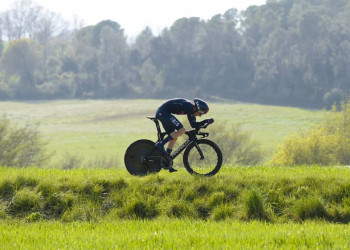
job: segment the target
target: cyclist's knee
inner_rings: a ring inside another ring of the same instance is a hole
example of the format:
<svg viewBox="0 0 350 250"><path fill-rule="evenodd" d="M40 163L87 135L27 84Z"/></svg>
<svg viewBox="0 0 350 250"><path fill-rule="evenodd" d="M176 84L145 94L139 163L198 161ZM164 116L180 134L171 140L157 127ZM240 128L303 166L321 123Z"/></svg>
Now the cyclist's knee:
<svg viewBox="0 0 350 250"><path fill-rule="evenodd" d="M185 134L186 131L184 127L180 128L180 129L176 131L177 135L177 137L182 136L184 134Z"/></svg>
<svg viewBox="0 0 350 250"><path fill-rule="evenodd" d="M173 139L177 139L178 137L183 135L186 131L185 128L181 127L183 128L181 128L175 132L171 133L171 135Z"/></svg>
<svg viewBox="0 0 350 250"><path fill-rule="evenodd" d="M184 127L182 127L182 128L178 130L180 136L184 134L185 134L186 131Z"/></svg>

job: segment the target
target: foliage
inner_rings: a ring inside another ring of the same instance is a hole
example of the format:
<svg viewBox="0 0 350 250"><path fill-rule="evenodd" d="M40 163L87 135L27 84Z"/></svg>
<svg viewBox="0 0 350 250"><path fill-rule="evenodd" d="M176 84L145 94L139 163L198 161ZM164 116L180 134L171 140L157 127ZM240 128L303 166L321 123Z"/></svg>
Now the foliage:
<svg viewBox="0 0 350 250"><path fill-rule="evenodd" d="M246 219L251 220L265 220L267 219L263 198L259 192L255 190L252 190L248 191L244 198L244 202L243 204L245 211L245 215Z"/></svg>
<svg viewBox="0 0 350 250"><path fill-rule="evenodd" d="M262 151L259 141L253 140L250 133L246 131L244 131L241 124L234 124L230 126L224 124L228 123L222 122L219 123L215 123L213 126L209 127L210 137L214 142L218 144L223 153L224 164L241 165L254 165L258 163L263 160L263 149Z"/></svg>
<svg viewBox="0 0 350 250"><path fill-rule="evenodd" d="M1 58L1 64L4 71L6 79L10 79L7 81L10 83L9 87L14 93L15 96L28 99L36 97L36 86L37 84L43 69L41 55L42 57L42 51L38 44L30 40L26 39L22 39L11 42L9 46L4 52ZM15 78L19 78L18 82L15 83L10 80Z"/></svg>
<svg viewBox="0 0 350 250"><path fill-rule="evenodd" d="M69 169L77 168L81 167L82 161L81 157L80 157L77 155L73 155L68 152L66 152L62 159L60 168L68 170Z"/></svg>
<svg viewBox="0 0 350 250"><path fill-rule="evenodd" d="M3 45L4 47L3 42L0 38L0 57L1 57L3 50ZM2 33L0 28L0 37L2 37Z"/></svg>
<svg viewBox="0 0 350 250"><path fill-rule="evenodd" d="M300 133L296 135L287 137L282 145L270 162L270 164L285 165L317 164L326 165L334 165L338 164L343 165L349 165L350 163L350 98L349 101L342 103L340 110L337 110L337 106L334 106L331 112L326 116L322 125L307 133Z"/></svg>
<svg viewBox="0 0 350 250"><path fill-rule="evenodd" d="M291 165L314 164L326 165L339 164L336 154L338 145L337 143L338 139L335 135L331 135L323 128L317 128L308 133L302 133L292 136L288 136L285 140L282 145L272 159L268 164L287 165Z"/></svg>
<svg viewBox="0 0 350 250"><path fill-rule="evenodd" d="M342 102L339 109L334 104L332 111L328 117L326 117L325 121L324 126L327 130L329 134L333 135L336 139L337 146L335 147L336 151L335 150L336 157L339 163L343 165L350 165L350 99L346 102Z"/></svg>
<svg viewBox="0 0 350 250"><path fill-rule="evenodd" d="M0 120L0 166L14 166L19 167L38 166L42 166L48 158L47 157L44 150L46 143L42 141L41 136L37 128L29 126L18 128L11 124L7 118L3 116Z"/></svg>
<svg viewBox="0 0 350 250"><path fill-rule="evenodd" d="M298 201L295 205L295 215L296 220L304 221L310 219L327 219L328 216L326 208L323 202L323 201L319 199L321 198L309 196L311 197L305 197Z"/></svg>
<svg viewBox="0 0 350 250"><path fill-rule="evenodd" d="M350 12L350 2L344 1L319 0L295 1L291 0L275 1L258 7L253 5L243 12L234 9L230 9L207 20L194 17L180 18L158 35L154 35L148 26L136 37L135 42L128 42L123 30L117 22L110 20L101 21L95 25L79 28L73 32L67 30L64 20L27 0L19 0L9 10L1 13L0 19L2 34L10 43L10 50L5 44L0 72L5 72L4 79L0 76L0 97L9 99L98 98L122 97L127 98L167 98L177 96L192 97L196 96L204 98L215 97L262 103L322 108L330 108L333 102L341 103L349 92L350 38L349 22ZM19 44L29 45L20 53ZM23 82L27 88L23 92ZM39 50L34 44L40 44Z"/></svg>
<svg viewBox="0 0 350 250"><path fill-rule="evenodd" d="M255 166L257 167L245 167L225 168L216 176L212 178L196 178L181 170L174 175L164 171L157 174L144 177L130 177L126 170L78 169L68 170L28 168L24 169L4 168L0 169L0 217L10 219L17 219L26 221L35 220L61 220L66 222L79 221L97 221L104 219L109 221L122 219L129 220L157 220L161 218L205 220L210 221L232 220L247 221L267 221L271 223L277 223L293 221L298 222L321 219L329 222L342 223L349 223L350 219L349 200L350 195L349 174L349 169L345 167L271 167Z"/></svg>
<svg viewBox="0 0 350 250"><path fill-rule="evenodd" d="M23 189L19 190L17 190L8 208L8 213L15 215L15 216L32 212L32 211L36 211L39 206L39 201L40 195L26 188Z"/></svg>

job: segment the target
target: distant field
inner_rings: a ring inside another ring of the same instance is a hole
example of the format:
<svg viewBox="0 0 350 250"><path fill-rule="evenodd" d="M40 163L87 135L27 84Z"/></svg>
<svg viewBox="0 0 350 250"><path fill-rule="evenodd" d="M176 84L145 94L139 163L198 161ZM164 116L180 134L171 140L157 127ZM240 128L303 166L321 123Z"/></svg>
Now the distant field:
<svg viewBox="0 0 350 250"><path fill-rule="evenodd" d="M119 166L123 166L123 156L127 146L135 140L143 138L155 140L155 125L145 116L153 116L157 108L164 100L70 100L66 101L34 102L0 102L0 112L6 113L8 118L19 125L40 123L39 129L49 141L48 149L53 155L50 165L55 166L60 165L63 160L69 156L75 156L80 159L82 163L106 160L114 161ZM254 139L260 141L264 149L269 153L273 152L282 141L285 136L301 130L307 130L321 122L325 111L313 110L305 110L296 108L237 103L217 103L210 103L210 113L207 117L214 117L216 122L228 124L241 123L244 129L251 132Z"/></svg>

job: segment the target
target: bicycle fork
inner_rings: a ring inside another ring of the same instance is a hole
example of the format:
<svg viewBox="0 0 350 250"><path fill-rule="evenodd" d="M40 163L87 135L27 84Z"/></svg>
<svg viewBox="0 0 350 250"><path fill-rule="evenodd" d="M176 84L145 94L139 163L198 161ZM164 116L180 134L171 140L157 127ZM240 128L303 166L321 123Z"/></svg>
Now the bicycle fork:
<svg viewBox="0 0 350 250"><path fill-rule="evenodd" d="M196 141L194 141L195 146L198 151L200 155L200 160L204 160L205 158L201 149Z"/></svg>

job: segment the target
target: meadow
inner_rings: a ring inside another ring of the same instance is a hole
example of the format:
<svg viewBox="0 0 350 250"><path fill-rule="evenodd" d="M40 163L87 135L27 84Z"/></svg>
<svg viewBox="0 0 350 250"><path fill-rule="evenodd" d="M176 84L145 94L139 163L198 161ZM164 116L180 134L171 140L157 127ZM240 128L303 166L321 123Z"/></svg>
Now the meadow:
<svg viewBox="0 0 350 250"><path fill-rule="evenodd" d="M67 157L75 159L85 166L93 166L100 165L123 167L123 156L127 147L134 141L140 139L156 140L156 131L153 122L147 119L146 116L154 116L156 109L165 100L112 100L108 101L96 100L72 100L70 101L33 102L0 102L0 112L5 113L10 120L19 125L32 124L39 124L39 130L49 142L48 149L52 156L49 165L55 167L60 167ZM213 117L217 123L228 125L239 123L245 131L249 131L254 139L260 142L269 157L282 142L284 137L302 130L308 130L320 123L324 116L324 111L314 110L307 110L296 108L227 102L210 103L210 113L204 118ZM186 128L191 128L185 119L182 119Z"/></svg>
<svg viewBox="0 0 350 250"><path fill-rule="evenodd" d="M298 248L337 249L348 248L350 243L350 232L347 225L350 220L350 169L346 167L301 166L297 167L268 167L264 166L250 167L241 166L222 169L217 176L210 178L195 178L182 169L174 175L165 171L142 178L131 176L121 169L74 169L70 170L27 168L22 169L0 168L0 240L2 249L79 249L132 248L150 249L159 248L216 248L245 249L278 248L293 249Z"/></svg>
<svg viewBox="0 0 350 250"><path fill-rule="evenodd" d="M74 223L68 223L64 224L57 222L42 223L42 222L26 224L13 222L0 224L0 240L2 244L1 249L133 249L252 249L348 249L350 245L350 232L347 225L329 224L322 222L307 222L303 224L269 224L262 222L241 223L236 221L212 222L173 219L169 220L138 221L121 221L90 223L92 222Z"/></svg>
<svg viewBox="0 0 350 250"><path fill-rule="evenodd" d="M129 175L122 164L125 150L130 143L140 138L155 139L155 129L153 123L144 117L152 115L162 100L112 100L108 101L92 100L73 100L48 102L0 102L0 108L10 120L19 126L26 124L39 124L39 130L48 142L48 150L53 156L45 168L0 168L0 248L7 249L70 249L139 248L143 249L166 248L284 248L288 249L303 248L315 248L324 249L349 247L349 233L347 226L350 219L350 169L345 166L322 167L316 166L273 167L269 166L242 166L224 165L218 174L211 178L197 178L189 175L182 166L175 175L165 171L142 178ZM232 124L241 122L243 130L251 132L253 138L259 141L269 156L282 143L284 137L302 130L308 130L322 122L324 111L228 102L219 102L211 104L210 115L219 123ZM77 159L73 169L62 169L62 163L67 159Z"/></svg>

